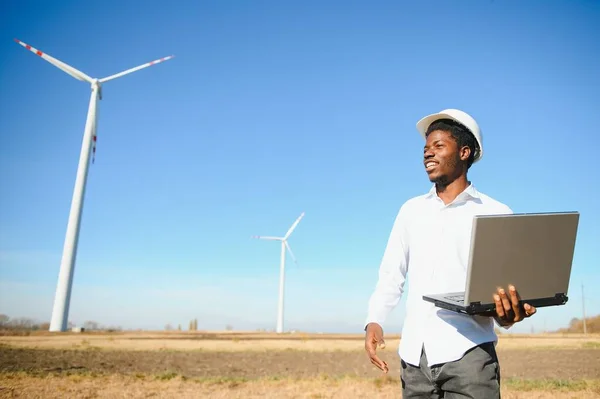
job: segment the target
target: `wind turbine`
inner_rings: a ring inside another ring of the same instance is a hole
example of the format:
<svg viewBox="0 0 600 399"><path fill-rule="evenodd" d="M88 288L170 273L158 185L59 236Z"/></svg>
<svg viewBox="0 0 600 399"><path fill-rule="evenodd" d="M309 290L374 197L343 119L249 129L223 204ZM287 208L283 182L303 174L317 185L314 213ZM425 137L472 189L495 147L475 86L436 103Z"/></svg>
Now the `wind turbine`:
<svg viewBox="0 0 600 399"><path fill-rule="evenodd" d="M285 252L287 248L295 264L297 264L296 259L287 241L290 236L305 214L303 211L291 226L283 237L263 236L252 236L252 238L267 240L280 241L281 243L280 268L279 293L278 308L278 312L276 332L281 334L283 331L284 299L285 268Z"/></svg>
<svg viewBox="0 0 600 399"><path fill-rule="evenodd" d="M97 101L102 99L102 84L109 81L139 70L168 60L175 56L170 56L159 59L101 79L92 78L84 73L15 38L16 42L76 79L91 84L91 94L75 182L65 239L52 316L49 331L65 331L67 327L70 300L80 227L80 223L86 186L90 156L90 150L93 143L93 151L95 155L95 145L97 137Z"/></svg>

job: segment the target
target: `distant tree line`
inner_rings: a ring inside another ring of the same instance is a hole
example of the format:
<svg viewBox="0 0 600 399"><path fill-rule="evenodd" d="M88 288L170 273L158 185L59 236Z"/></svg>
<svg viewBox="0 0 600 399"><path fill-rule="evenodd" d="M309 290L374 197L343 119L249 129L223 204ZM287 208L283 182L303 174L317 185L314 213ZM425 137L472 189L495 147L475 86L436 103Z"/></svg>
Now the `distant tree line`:
<svg viewBox="0 0 600 399"><path fill-rule="evenodd" d="M198 322L197 319L194 319L189 322L189 331L197 331L198 326Z"/></svg>
<svg viewBox="0 0 600 399"><path fill-rule="evenodd" d="M21 317L11 319L8 315L0 314L0 329L7 330L29 330L31 331L49 329L49 323L45 322L40 322L33 319Z"/></svg>
<svg viewBox="0 0 600 399"><path fill-rule="evenodd" d="M582 333L584 330L584 326L583 319L573 318L570 322L568 327L559 330L558 332L565 333ZM593 317L586 317L586 333L600 333L600 315Z"/></svg>
<svg viewBox="0 0 600 399"><path fill-rule="evenodd" d="M29 318L20 317L16 318L10 318L8 315L0 314L0 330L17 331L48 331L50 326L49 322L42 322ZM123 329L119 326L104 326L95 321L85 321L80 327L87 331L120 331ZM78 326L72 322L68 322L68 330Z"/></svg>
<svg viewBox="0 0 600 399"><path fill-rule="evenodd" d="M11 332L49 331L49 322L41 322L34 319L22 317L10 318L8 315L0 314L0 331ZM87 331L98 331L111 332L122 331L121 326L105 326L95 321L86 321L79 326L72 322L68 322L69 331L75 327L80 327ZM563 333L583 333L583 319L573 318L570 322L568 327L557 330L556 332ZM586 333L600 333L600 315L586 318ZM198 331L198 320L194 319L189 322L188 331ZM167 324L164 329L168 331L174 329L171 324ZM233 331L233 325L226 325L224 330ZM180 323L176 330L183 331ZM258 332L269 331L265 329L257 329ZM503 332L498 329L498 333Z"/></svg>
<svg viewBox="0 0 600 399"><path fill-rule="evenodd" d="M195 318L191 320L190 319L188 326L188 331L198 331L198 320L199 319ZM167 323L163 328L167 331L173 331L174 329L173 325L169 323ZM226 332L227 331L233 331L233 326L229 324L228 323L225 327ZM177 331L182 331L182 327L181 324L178 324L177 329Z"/></svg>

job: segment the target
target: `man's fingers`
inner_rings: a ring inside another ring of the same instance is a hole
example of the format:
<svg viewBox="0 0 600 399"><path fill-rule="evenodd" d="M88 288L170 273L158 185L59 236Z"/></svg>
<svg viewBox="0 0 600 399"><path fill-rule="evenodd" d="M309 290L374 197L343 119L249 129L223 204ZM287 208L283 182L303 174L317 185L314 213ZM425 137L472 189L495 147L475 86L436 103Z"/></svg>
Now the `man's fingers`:
<svg viewBox="0 0 600 399"><path fill-rule="evenodd" d="M383 361L377 356L376 351L378 347L384 349L386 345L383 336L383 332L380 326L376 324L369 324L367 328L367 333L365 339L365 348L372 364L381 370L385 373L389 372L387 363Z"/></svg>
<svg viewBox="0 0 600 399"><path fill-rule="evenodd" d="M513 321L514 317L514 313L512 307L512 306L506 293L504 289L500 287L499 292L500 296L504 310L505 316L508 320Z"/></svg>
<svg viewBox="0 0 600 399"><path fill-rule="evenodd" d="M371 363L381 370L385 373L386 373L389 371L387 363L383 361L376 355L373 356L375 357L371 357Z"/></svg>
<svg viewBox="0 0 600 399"><path fill-rule="evenodd" d="M529 317L536 313L537 309L534 307L526 303L524 305L525 313L525 317Z"/></svg>
<svg viewBox="0 0 600 399"><path fill-rule="evenodd" d="M498 294L494 294L494 300L496 307L496 313L499 318L504 318L505 316L504 308L503 307L500 296Z"/></svg>
<svg viewBox="0 0 600 399"><path fill-rule="evenodd" d="M384 373L387 374L389 370L387 366L385 365L383 365L383 366L376 362L372 361L372 364L375 366Z"/></svg>
<svg viewBox="0 0 600 399"><path fill-rule="evenodd" d="M504 308L506 313L508 313L508 311L512 309L512 307L504 289L500 287L499 292L503 307Z"/></svg>
<svg viewBox="0 0 600 399"><path fill-rule="evenodd" d="M389 372L388 371L388 367L387 363L383 361L377 356L376 351L376 345L379 345L381 348L381 345L385 346L385 342L382 340L379 341L374 338L372 340L368 340L365 346L367 350L368 355L372 364L374 365L385 373Z"/></svg>
<svg viewBox="0 0 600 399"><path fill-rule="evenodd" d="M380 360L382 364L383 368L382 367L382 371L387 374L389 370L387 363L384 361L382 361Z"/></svg>
<svg viewBox="0 0 600 399"><path fill-rule="evenodd" d="M375 349L373 349L368 351L369 357L372 363L373 364L377 367L383 371L387 372L387 363L386 363L379 358L376 353Z"/></svg>
<svg viewBox="0 0 600 399"><path fill-rule="evenodd" d="M375 345L373 341L369 339L365 341L365 350L368 352L369 356L373 353L375 352Z"/></svg>
<svg viewBox="0 0 600 399"><path fill-rule="evenodd" d="M511 325L535 314L537 309L529 304L522 304L520 295L514 286L512 284L508 286L509 290L507 294L503 288L499 287L493 296L495 305L496 316L496 320L504 325Z"/></svg>
<svg viewBox="0 0 600 399"><path fill-rule="evenodd" d="M365 349L370 352L372 350L374 351L377 347L383 350L386 346L385 342L382 337L379 339L375 337L371 338L373 339L367 339L365 345Z"/></svg>
<svg viewBox="0 0 600 399"><path fill-rule="evenodd" d="M519 321L523 319L524 318L521 311L521 306L520 306L518 294L514 286L510 285L509 288L510 301L512 306L512 309L514 313L514 319L515 321Z"/></svg>
<svg viewBox="0 0 600 399"><path fill-rule="evenodd" d="M510 285L509 288L509 293L511 302L513 306L517 306L519 305L520 297L516 289L513 285Z"/></svg>

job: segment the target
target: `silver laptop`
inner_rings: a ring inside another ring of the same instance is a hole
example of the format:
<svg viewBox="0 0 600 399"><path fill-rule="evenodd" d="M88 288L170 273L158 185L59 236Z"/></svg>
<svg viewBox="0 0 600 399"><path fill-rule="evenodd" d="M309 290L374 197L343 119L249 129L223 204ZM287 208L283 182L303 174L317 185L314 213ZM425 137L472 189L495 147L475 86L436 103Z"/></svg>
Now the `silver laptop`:
<svg viewBox="0 0 600 399"><path fill-rule="evenodd" d="M537 308L549 306L564 305L568 300L568 291L580 212L562 212L558 213L529 213L498 215L479 215L474 217L465 292L458 292L423 296L424 300L432 302L438 307L472 315L495 315L495 306L493 295L499 286L507 290L510 283L515 286L521 298L521 303L527 303Z"/></svg>

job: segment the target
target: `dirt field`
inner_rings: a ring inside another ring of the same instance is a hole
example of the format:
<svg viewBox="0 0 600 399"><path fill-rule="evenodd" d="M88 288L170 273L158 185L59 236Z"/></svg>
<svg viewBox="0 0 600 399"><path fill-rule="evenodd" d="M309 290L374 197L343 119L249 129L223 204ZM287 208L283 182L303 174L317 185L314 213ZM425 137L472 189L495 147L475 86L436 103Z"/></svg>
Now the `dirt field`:
<svg viewBox="0 0 600 399"><path fill-rule="evenodd" d="M87 334L43 334L21 337L0 337L0 398L19 397L193 397L230 398L275 397L322 398L399 397L399 359L396 352L399 337L387 337L388 347L380 354L391 365L388 377L384 377L370 364L363 350L362 336L241 334L163 333ZM549 335L529 337L502 337L497 348L501 364L504 397L542 398L600 398L600 336Z"/></svg>

